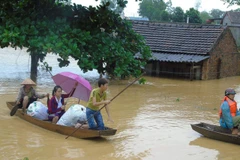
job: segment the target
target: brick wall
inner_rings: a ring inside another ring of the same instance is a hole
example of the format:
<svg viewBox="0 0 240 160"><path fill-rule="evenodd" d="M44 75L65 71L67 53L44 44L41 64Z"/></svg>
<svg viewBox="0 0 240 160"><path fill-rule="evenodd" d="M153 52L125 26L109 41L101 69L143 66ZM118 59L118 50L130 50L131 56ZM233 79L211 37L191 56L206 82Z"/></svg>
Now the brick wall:
<svg viewBox="0 0 240 160"><path fill-rule="evenodd" d="M210 58L206 61L204 63L202 70L202 79L214 79L227 77L240 75L240 54L238 53L237 52L237 48L236 43L231 32L229 28L227 28L215 44L212 51L210 53Z"/></svg>

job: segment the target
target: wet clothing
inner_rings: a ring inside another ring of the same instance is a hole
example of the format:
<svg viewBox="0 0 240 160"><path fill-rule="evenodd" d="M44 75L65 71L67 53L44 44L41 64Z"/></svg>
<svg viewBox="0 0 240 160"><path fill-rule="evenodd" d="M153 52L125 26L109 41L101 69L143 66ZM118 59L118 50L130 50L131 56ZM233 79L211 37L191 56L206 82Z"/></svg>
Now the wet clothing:
<svg viewBox="0 0 240 160"><path fill-rule="evenodd" d="M230 129L235 128L239 128L240 130L240 113L237 108L237 104L234 100L230 100L228 97L224 97L223 103L222 104L220 108L220 118L219 122L221 127Z"/></svg>
<svg viewBox="0 0 240 160"><path fill-rule="evenodd" d="M93 89L90 95L89 101L88 101L86 109L86 114L88 121L89 129L105 130L104 129L104 124L102 116L100 111L97 110L99 110L99 106L94 106L93 103L93 97L97 98L96 99L96 102L100 102L106 100L107 96L106 92L100 93L100 88L95 88L97 89Z"/></svg>

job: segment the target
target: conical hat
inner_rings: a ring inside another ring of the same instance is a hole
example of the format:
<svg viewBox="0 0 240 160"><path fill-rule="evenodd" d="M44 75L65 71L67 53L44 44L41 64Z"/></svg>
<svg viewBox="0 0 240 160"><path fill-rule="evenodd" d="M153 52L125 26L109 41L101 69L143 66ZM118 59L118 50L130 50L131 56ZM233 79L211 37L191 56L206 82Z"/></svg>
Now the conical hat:
<svg viewBox="0 0 240 160"><path fill-rule="evenodd" d="M36 83L34 82L29 78L25 79L21 84L22 85L36 85Z"/></svg>

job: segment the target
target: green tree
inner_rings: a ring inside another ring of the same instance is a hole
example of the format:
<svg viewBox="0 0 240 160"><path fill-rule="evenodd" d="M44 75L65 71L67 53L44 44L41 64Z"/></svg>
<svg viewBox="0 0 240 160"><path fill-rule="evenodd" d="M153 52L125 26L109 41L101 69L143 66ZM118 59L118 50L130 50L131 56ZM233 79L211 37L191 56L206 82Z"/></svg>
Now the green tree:
<svg viewBox="0 0 240 160"><path fill-rule="evenodd" d="M228 3L230 5L234 5L235 4L240 5L240 0L220 0L224 2L224 3Z"/></svg>
<svg viewBox="0 0 240 160"><path fill-rule="evenodd" d="M209 14L208 12L204 11L203 10L200 14L200 15L202 22L202 23L206 23L207 20L211 18L212 18Z"/></svg>
<svg viewBox="0 0 240 160"><path fill-rule="evenodd" d="M145 66L145 62L150 56L150 51L149 47L145 45L145 41L143 37L138 34L132 29L131 22L126 20L121 19L118 14L115 14L114 12L107 9L107 6L101 5L96 8L92 7L85 10L86 13L82 13L82 9L78 8L75 11L75 15L77 15L76 24L75 28L81 27L82 30L86 30L91 31L90 33L92 38L91 39L84 48L84 52L86 52L89 54L82 54L82 56L85 60L87 64L93 68L88 68L90 67L83 64L85 63L79 62L80 68L84 70L94 69L95 66L97 66L98 72L103 74L107 73L113 76L127 76L132 75L136 76L140 74L141 66ZM143 61L140 61L134 58L136 53L140 53L142 55ZM91 15L89 22L89 15Z"/></svg>
<svg viewBox="0 0 240 160"><path fill-rule="evenodd" d="M162 0L142 0L139 4L139 9L138 11L139 15L145 17L149 18L149 20L164 21L167 19L169 19L165 17L168 16L166 13L167 4Z"/></svg>
<svg viewBox="0 0 240 160"><path fill-rule="evenodd" d="M225 12L218 9L213 9L210 11L210 15L214 18L222 18Z"/></svg>
<svg viewBox="0 0 240 160"><path fill-rule="evenodd" d="M188 16L189 18L189 23L202 23L202 19L201 19L199 11L194 9L195 8L190 8L190 9L186 11L185 15L185 19L187 19Z"/></svg>
<svg viewBox="0 0 240 160"><path fill-rule="evenodd" d="M104 5L106 4L108 7L108 9L113 11L118 14L121 14L123 12L124 8L119 5L117 0L101 0L101 4Z"/></svg>
<svg viewBox="0 0 240 160"><path fill-rule="evenodd" d="M72 3L72 1L70 0L59 0L56 2L60 2L66 5L71 5Z"/></svg>
<svg viewBox="0 0 240 160"><path fill-rule="evenodd" d="M175 7L171 16L171 20L174 22L184 22L184 12L182 8L180 7L176 7L176 9Z"/></svg>
<svg viewBox="0 0 240 160"><path fill-rule="evenodd" d="M170 20L170 16L171 16L167 11L163 11L161 16L162 22L169 22Z"/></svg>
<svg viewBox="0 0 240 160"><path fill-rule="evenodd" d="M166 1L167 8L166 6L166 11L171 15L173 13L174 7L172 5L172 1L170 0L167 2Z"/></svg>
<svg viewBox="0 0 240 160"><path fill-rule="evenodd" d="M143 37L134 32L129 21L123 20L119 15L108 9L108 5L100 5L96 7L84 7L80 5L66 5L58 1L52 0L42 0L40 1L26 0L17 1L13 0L3 0L0 5L0 47L8 47L8 46L21 48L26 47L31 56L32 61L31 66L31 72L35 77L30 76L35 80L37 73L36 67L39 61L43 61L47 53L51 52L59 55L59 67L66 66L70 63L69 57L73 57L77 61L80 68L85 72L96 68L100 74L108 73L109 75L121 77L133 75L134 76L138 76L141 71L141 67L145 65L146 60L150 57L150 50L148 46L146 46ZM134 58L135 53L140 53L142 57L141 61ZM126 1L120 1L119 4L124 7L126 5Z"/></svg>
<svg viewBox="0 0 240 160"><path fill-rule="evenodd" d="M10 0L1 2L0 6L1 10L0 15L0 31L1 47L5 47L9 46L14 47L26 47L31 56L31 78L35 80L37 73L37 65L39 60L43 60L46 55L46 53L55 47L49 48L50 44L60 43L62 37L62 33L71 28L70 27L66 20L67 15L62 11L69 12L71 8L67 5L63 5L62 3L56 3L53 1L44 0L42 1L34 1L28 0L18 1Z"/></svg>

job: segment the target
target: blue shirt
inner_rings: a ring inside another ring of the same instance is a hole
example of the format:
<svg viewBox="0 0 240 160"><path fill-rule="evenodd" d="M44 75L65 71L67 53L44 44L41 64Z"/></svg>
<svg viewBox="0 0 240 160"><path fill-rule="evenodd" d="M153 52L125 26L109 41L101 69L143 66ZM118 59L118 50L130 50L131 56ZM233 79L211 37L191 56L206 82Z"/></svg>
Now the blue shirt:
<svg viewBox="0 0 240 160"><path fill-rule="evenodd" d="M227 101L224 101L221 106L222 113L222 117L221 115L219 122L221 127L231 129L235 126L233 126L233 121L232 116L230 112L230 108ZM237 117L238 115L239 117L240 113L237 109L236 114Z"/></svg>

